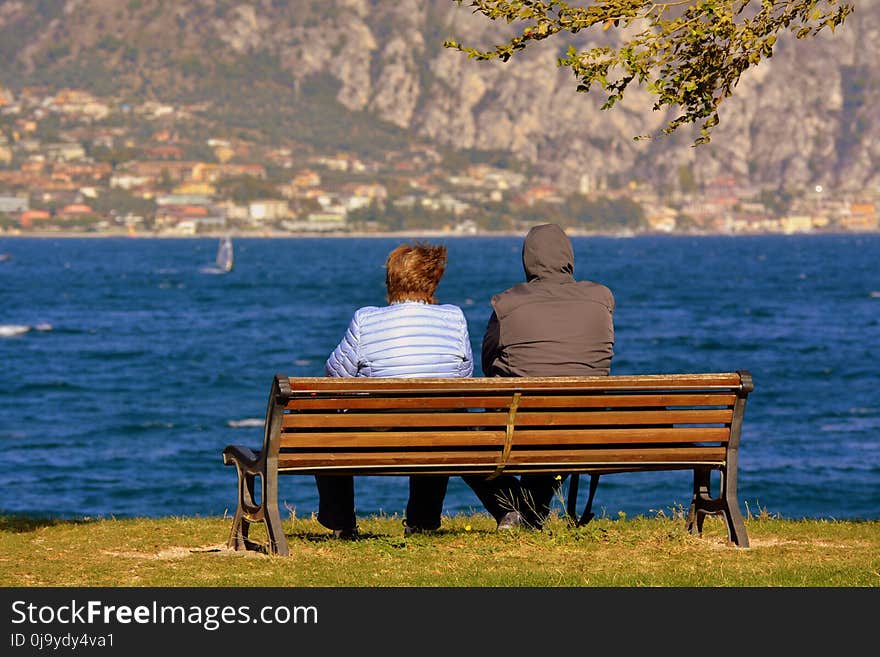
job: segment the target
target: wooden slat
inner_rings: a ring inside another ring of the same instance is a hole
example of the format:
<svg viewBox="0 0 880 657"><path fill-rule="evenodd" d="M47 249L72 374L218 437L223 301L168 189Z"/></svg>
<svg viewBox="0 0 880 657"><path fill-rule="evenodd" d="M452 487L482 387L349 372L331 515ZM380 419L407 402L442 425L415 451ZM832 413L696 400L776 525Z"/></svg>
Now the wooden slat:
<svg viewBox="0 0 880 657"><path fill-rule="evenodd" d="M471 430L447 432L381 431L347 432L285 432L280 439L280 447L284 449L321 449L332 450L343 448L364 447L406 448L421 446L437 446L442 447L473 446L477 447L503 445L506 436L503 431ZM726 443L729 438L729 430L725 428L709 427L688 427L684 428L629 428L518 430L514 433L512 444L516 446L541 445L618 445L622 447L633 444L664 443Z"/></svg>
<svg viewBox="0 0 880 657"><path fill-rule="evenodd" d="M351 452L288 454L278 455L279 467L335 467L387 466L392 467L407 465L457 465L461 466L476 465L489 465L497 463L499 456L498 450L486 451L450 451L435 452Z"/></svg>
<svg viewBox="0 0 880 657"><path fill-rule="evenodd" d="M287 429L329 428L410 427L444 427L505 426L508 420L508 413L395 413L379 412L375 413L321 413L287 414L282 421L282 428ZM728 424L732 418L732 409L721 410L619 411L520 412L516 416L515 426L588 426L677 424Z"/></svg>
<svg viewBox="0 0 880 657"><path fill-rule="evenodd" d="M464 447L471 446L478 447L503 446L505 438L505 431L414 432L402 431L397 432L367 431L342 433L326 432L294 432L281 434L280 445L281 449L325 449L329 450L359 447L369 448L374 447L411 447L415 446L430 447Z"/></svg>
<svg viewBox="0 0 880 657"><path fill-rule="evenodd" d="M529 450L512 451L508 463L513 464L564 463L573 464L579 463L588 464L615 463L629 462L634 463L665 463L669 462L720 463L725 461L725 447L680 447L676 448L656 447L633 448L624 450L610 449Z"/></svg>
<svg viewBox="0 0 880 657"><path fill-rule="evenodd" d="M423 426L432 427L467 427L476 425L483 426L506 426L508 413L380 413L371 414L367 413L291 414L285 415L282 420L283 429L301 428L316 428L411 427Z"/></svg>
<svg viewBox="0 0 880 657"><path fill-rule="evenodd" d="M589 389L608 390L665 390L688 389L737 389L743 384L738 373L708 373L704 374L681 374L626 376L571 377L487 378L433 378L415 379L381 378L293 377L287 379L294 396L306 395L316 392L398 391L409 394L416 390L433 391L443 390L454 391L466 391L483 390L494 392L501 391Z"/></svg>
<svg viewBox="0 0 880 657"><path fill-rule="evenodd" d="M513 395L508 396L494 396L406 397L380 396L360 397L323 397L297 398L290 401L286 407L291 410L322 410L344 408L353 410L380 409L457 409L480 408L503 408L509 406Z"/></svg>
<svg viewBox="0 0 880 657"><path fill-rule="evenodd" d="M708 464L720 464L724 462L725 450L719 447L693 447L689 448L646 448L625 450L605 449L573 450L556 451L552 450L533 450L511 453L508 464L530 466L559 464L573 467L577 466L618 465L626 463L663 465L681 463ZM383 452L345 452L310 454L279 454L279 468L321 468L346 467L355 468L378 467L396 468L430 466L460 467L489 466L498 463L498 451Z"/></svg>
<svg viewBox="0 0 880 657"><path fill-rule="evenodd" d="M519 409L540 408L602 408L635 407L650 408L705 406L732 406L737 399L736 395L725 392L716 393L688 394L632 394L628 395L616 394L603 395L599 394L570 396L525 395L520 399Z"/></svg>
<svg viewBox="0 0 880 657"><path fill-rule="evenodd" d="M391 467L382 465L372 466L354 466L349 468L336 466L332 468L291 466L280 470L287 473L336 475L341 474L362 475L367 474L380 476L435 475L461 476L462 474L489 475L496 471L496 463L479 465L442 465L422 466L417 464ZM648 463L624 464L595 464L587 466L575 464L527 465L513 465L503 469L506 474L548 473L559 474L579 473L584 474L591 473L604 474L632 472L690 470L696 465L716 468L722 465L714 463L703 463L667 462L658 464Z"/></svg>
<svg viewBox="0 0 880 657"><path fill-rule="evenodd" d="M722 410L680 410L646 411L641 410L613 411L527 412L521 411L516 414L516 426L550 426L581 425L585 426L608 425L671 424L706 424L729 423L732 419L733 409Z"/></svg>
<svg viewBox="0 0 880 657"><path fill-rule="evenodd" d="M725 392L697 394L651 394L611 395L595 394L550 396L546 395L524 395L519 402L519 409L544 408L601 408L634 407L651 408L655 407L732 406L736 400L736 395ZM351 410L372 409L430 409L503 408L508 407L513 396L479 396L401 397L376 395L378 396L320 396L292 399L286 407L291 410L330 410L344 407Z"/></svg>
<svg viewBox="0 0 880 657"><path fill-rule="evenodd" d="M629 444L652 443L726 443L729 439L729 429L712 427L690 427L686 428L618 428L584 429L517 430L514 434L513 443L515 447L529 445L599 445L603 444L618 445L622 448Z"/></svg>

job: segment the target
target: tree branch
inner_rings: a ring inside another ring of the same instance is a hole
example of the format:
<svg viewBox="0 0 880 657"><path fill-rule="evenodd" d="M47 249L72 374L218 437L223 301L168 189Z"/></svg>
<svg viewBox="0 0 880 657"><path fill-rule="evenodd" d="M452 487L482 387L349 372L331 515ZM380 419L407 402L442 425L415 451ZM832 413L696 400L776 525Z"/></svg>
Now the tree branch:
<svg viewBox="0 0 880 657"><path fill-rule="evenodd" d="M496 59L506 62L535 42L566 32L574 35L583 30L621 28L643 22L644 28L633 36L621 37L618 45L581 51L570 45L565 56L557 60L558 66L569 68L577 79L576 90L587 94L596 83L608 95L602 109L611 109L623 96L630 84L644 85L655 96L654 111L674 109L679 114L661 130L668 135L684 124L701 123L700 135L693 145L706 144L719 121L717 107L731 94L745 71L772 56L778 33L789 29L798 39L816 35L825 28L836 29L855 8L843 0L674 0L666 3L653 0L596 0L583 7L556 0L473 0L469 4L473 12L492 20L526 24L513 37L485 51L448 40L444 45L481 61ZM451 0L461 6L464 0Z"/></svg>

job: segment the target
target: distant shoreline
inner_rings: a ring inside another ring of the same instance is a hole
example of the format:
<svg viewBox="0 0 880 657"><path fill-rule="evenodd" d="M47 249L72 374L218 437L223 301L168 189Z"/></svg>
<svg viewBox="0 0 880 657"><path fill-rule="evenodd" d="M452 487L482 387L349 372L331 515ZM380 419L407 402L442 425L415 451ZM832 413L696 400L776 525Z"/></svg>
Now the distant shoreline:
<svg viewBox="0 0 880 657"><path fill-rule="evenodd" d="M149 233L105 232L49 231L18 233L0 233L0 240L7 239L87 238L92 239L124 238L133 239L218 239L227 235L233 238L258 239L266 239L333 238L337 239L354 238L377 238L432 239L494 237L524 237L527 231L480 231L476 233L460 233L425 230L368 232L300 232L231 230L233 231L215 231L193 235L165 233ZM880 231L840 231L797 233L747 232L737 233L670 233L654 232L634 233L592 232L567 229L568 234L572 237L595 237L627 239L637 237L731 237L776 236L785 237L835 235L878 235Z"/></svg>

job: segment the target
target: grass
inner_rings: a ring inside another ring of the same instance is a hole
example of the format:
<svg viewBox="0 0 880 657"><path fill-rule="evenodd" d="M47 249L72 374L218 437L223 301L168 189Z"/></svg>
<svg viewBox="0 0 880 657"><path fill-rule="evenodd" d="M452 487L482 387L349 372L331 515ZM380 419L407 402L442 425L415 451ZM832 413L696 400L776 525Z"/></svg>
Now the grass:
<svg viewBox="0 0 880 657"><path fill-rule="evenodd" d="M598 518L584 527L572 528L559 518L552 518L543 532L495 532L494 521L484 514L445 517L441 531L404 538L399 516L360 518L361 541L336 541L314 520L292 516L285 521L291 556L274 557L258 551L234 552L225 547L231 522L229 518L89 519L70 521L0 515L0 586L225 587L602 587L875 587L880 585L880 521L786 520L762 515L745 520L752 547L744 550L728 544L725 527L719 519L707 517L702 538L686 533L682 518L660 514L656 517ZM265 531L254 525L251 539L265 542Z"/></svg>

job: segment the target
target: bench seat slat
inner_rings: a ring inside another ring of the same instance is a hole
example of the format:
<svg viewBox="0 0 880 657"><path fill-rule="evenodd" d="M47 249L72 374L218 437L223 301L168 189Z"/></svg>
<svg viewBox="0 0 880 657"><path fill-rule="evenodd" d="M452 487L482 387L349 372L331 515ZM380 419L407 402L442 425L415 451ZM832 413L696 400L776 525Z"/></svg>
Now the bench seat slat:
<svg viewBox="0 0 880 657"><path fill-rule="evenodd" d="M294 399L287 403L288 410L332 410L340 408L354 410L413 409L438 410L480 408L506 408L510 403L513 395L501 396L464 396L460 395L432 397L424 396L407 397L388 395L377 395L368 397L346 396L320 396Z"/></svg>
<svg viewBox="0 0 880 657"><path fill-rule="evenodd" d="M419 379L308 377L289 377L288 382L293 396L307 395L323 392L343 392L360 393L366 391L399 392L412 395L415 389L427 391L440 390L451 392L475 390L492 391L508 390L513 391L526 387L531 390L564 390L569 389L590 390L666 390L687 389L691 391L717 389L740 390L743 382L737 373L708 373L704 374L684 374L595 377L530 377L527 382L513 378L496 377L492 378L441 378Z"/></svg>
<svg viewBox="0 0 880 657"><path fill-rule="evenodd" d="M624 452L612 449L524 450L513 450L508 461L509 466L526 465L530 466L560 464L572 466L583 466L626 463L639 464L649 463L659 465L671 463L686 464L722 464L726 454L723 447L701 447L681 448L646 447L638 449L629 449ZM499 455L497 450L488 451L388 452L348 452L288 454L279 455L278 464L280 469L331 469L337 467L398 467L407 465L420 466L493 466L497 464Z"/></svg>
<svg viewBox="0 0 880 657"><path fill-rule="evenodd" d="M360 475L368 474L372 475L407 476L415 474L424 475L446 475L459 476L463 474L469 474L486 476L494 473L497 467L493 464L476 466L456 464L445 465L423 466L414 465L394 467L374 466L335 467L331 469L313 468L295 468L278 471L282 474L312 474L339 475L343 474ZM548 473L556 474L587 473L608 474L630 472L689 470L697 466L710 466L721 465L714 463L679 463L668 462L659 464L648 463L620 464L607 463L586 465L572 464L526 465L514 465L506 467L503 473L512 475Z"/></svg>
<svg viewBox="0 0 880 657"><path fill-rule="evenodd" d="M623 463L643 463L648 462L661 464L669 462L686 463L724 463L726 451L724 447L708 446L676 447L647 447L633 448L624 451L615 449L583 449L569 448L563 451L551 450L513 450L508 461L510 465L521 464L559 463L572 464Z"/></svg>
<svg viewBox="0 0 880 657"><path fill-rule="evenodd" d="M519 404L521 410L535 408L600 408L633 407L654 408L702 406L732 407L736 400L736 395L724 392L720 393L690 394L630 394L560 395L556 396L523 394ZM346 396L321 396L293 399L287 405L288 410L333 410L343 407L353 410L368 409L436 409L503 408L509 405L512 396L475 396L409 397L376 395L368 397Z"/></svg>
<svg viewBox="0 0 880 657"><path fill-rule="evenodd" d="M283 449L295 448L306 449L327 449L365 447L396 447L405 446L410 447L416 445L428 447L434 446L441 447L469 446L482 447L502 447L505 439L505 431L490 431L419 432L397 431L391 432L373 431L340 433L336 432L295 432L282 434L279 445Z"/></svg>
<svg viewBox="0 0 880 657"><path fill-rule="evenodd" d="M410 427L467 427L478 423L485 426L506 426L508 413L399 413L379 412L371 413L289 414L284 416L282 423L283 429L304 428L361 428L374 427L379 428Z"/></svg>
<svg viewBox="0 0 880 657"><path fill-rule="evenodd" d="M554 445L567 446L580 444L589 445L605 444L622 446L645 443L681 444L700 443L726 443L729 439L729 429L718 427L681 427L669 428L665 427L637 428L627 428L519 430L515 432L512 443L515 446L530 445Z"/></svg>
<svg viewBox="0 0 880 657"><path fill-rule="evenodd" d="M731 422L733 411L728 409L720 410L675 410L653 411L632 410L626 411L606 411L536 412L520 411L516 416L516 426L538 426L581 425L585 426L604 425L674 424L723 424Z"/></svg>
<svg viewBox="0 0 880 657"><path fill-rule="evenodd" d="M597 408L636 407L653 408L703 406L732 406L736 400L736 395L724 392L722 393L687 394L606 394L569 396L523 395L519 404L519 409L538 408Z"/></svg>
<svg viewBox="0 0 880 657"><path fill-rule="evenodd" d="M381 431L345 432L293 432L281 434L280 449L302 449L325 450L384 447L390 448L475 446L479 447L496 446L500 448L504 445L505 431L472 431L464 430L444 432ZM646 443L681 444L702 443L726 443L729 437L729 429L716 427L683 427L679 428L631 428L516 430L512 440L513 447L529 445L625 445Z"/></svg>
<svg viewBox="0 0 880 657"><path fill-rule="evenodd" d="M453 451L449 450L433 452L404 452L396 451L349 452L280 454L278 458L279 468L296 468L374 466L430 465L479 465L486 466L496 464L499 458L500 450L480 451Z"/></svg>
<svg viewBox="0 0 880 657"><path fill-rule="evenodd" d="M439 413L433 412L411 413L380 412L374 413L356 412L352 413L292 413L284 416L282 423L283 429L306 428L428 427L507 426L508 413L487 412L483 413ZM643 411L639 410L616 411L521 411L516 416L516 426L630 425L647 424L725 424L731 421L733 414L732 409L704 410L686 410Z"/></svg>

